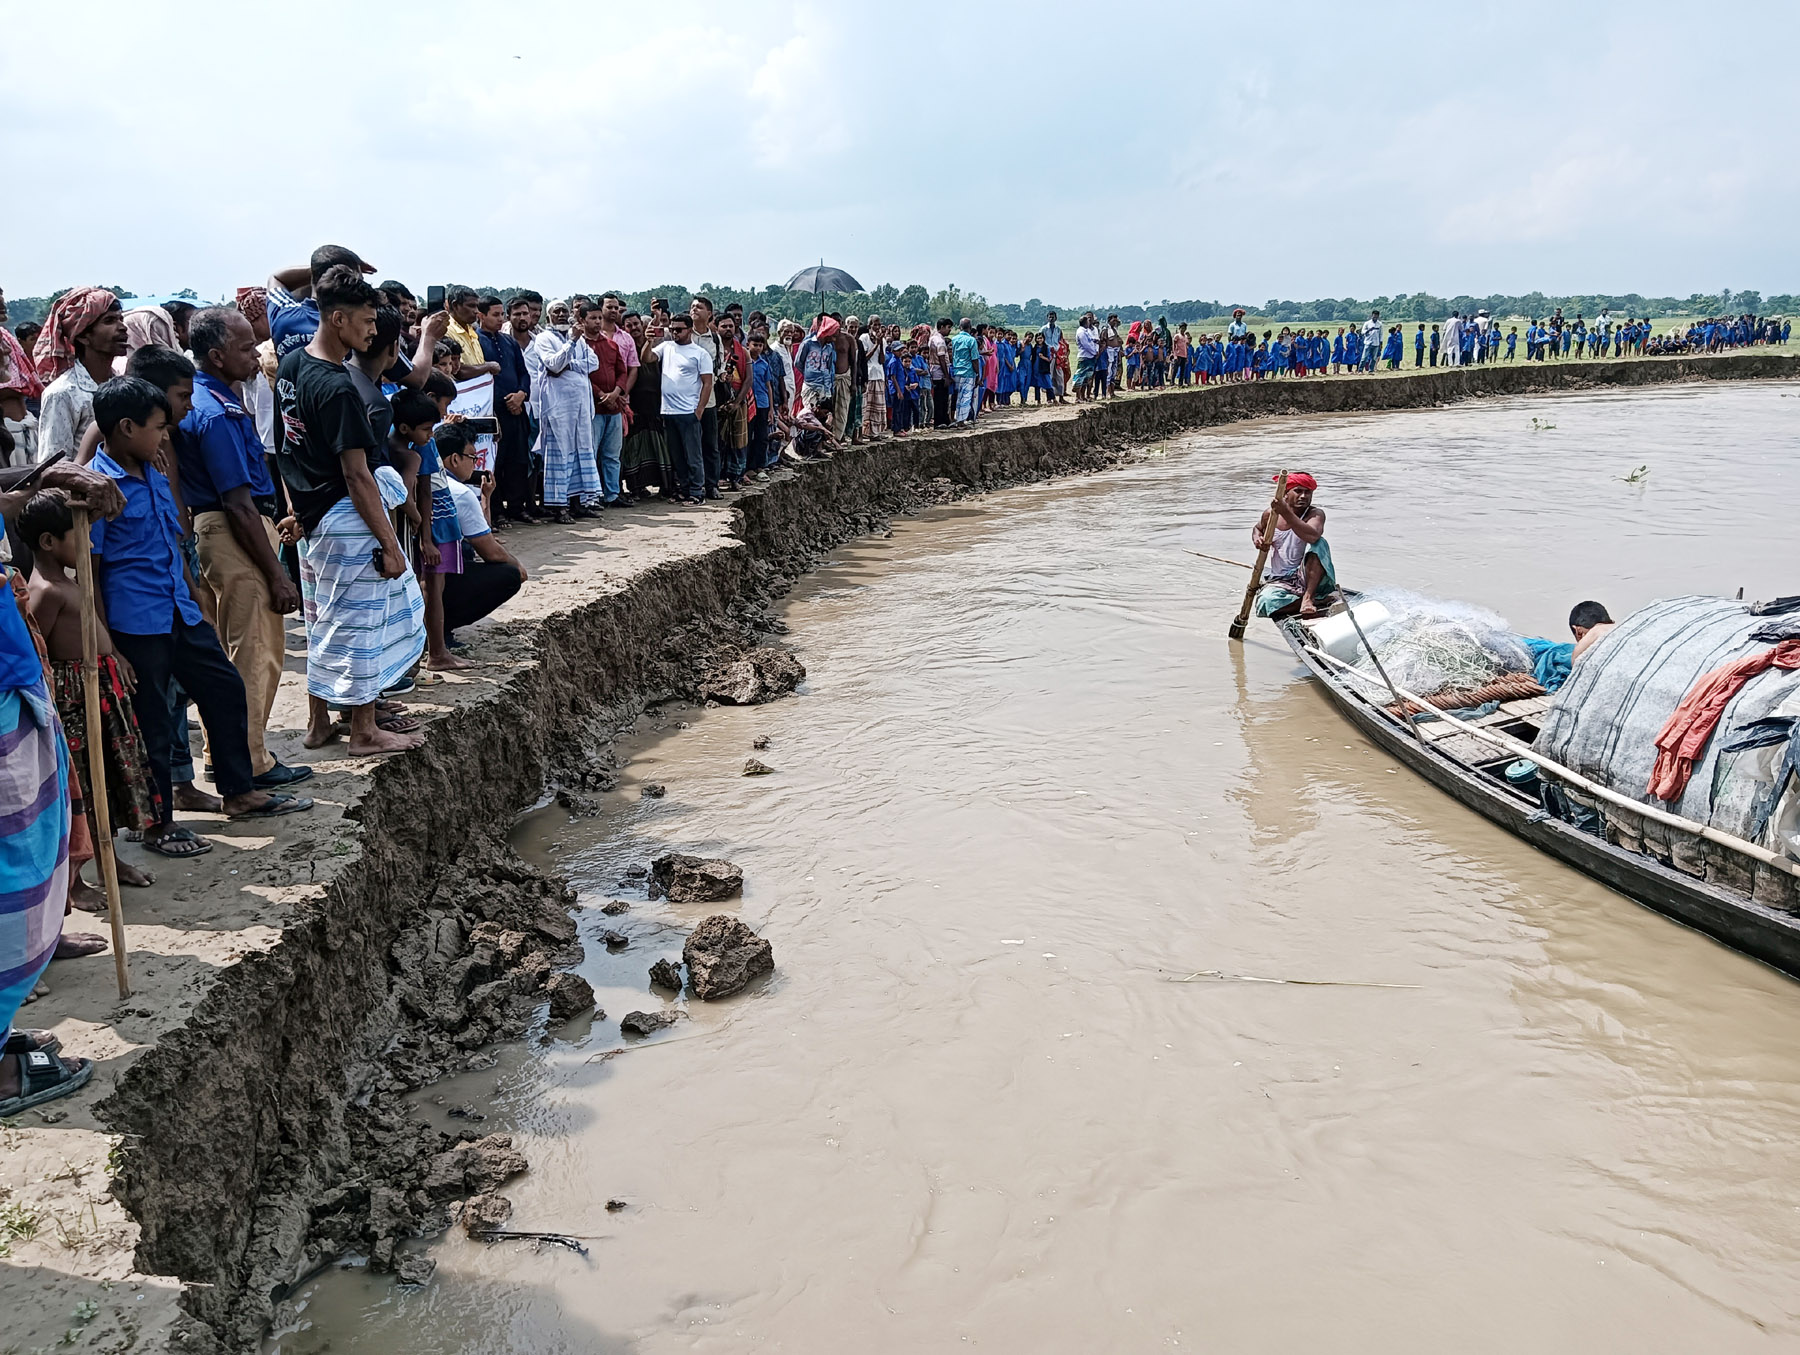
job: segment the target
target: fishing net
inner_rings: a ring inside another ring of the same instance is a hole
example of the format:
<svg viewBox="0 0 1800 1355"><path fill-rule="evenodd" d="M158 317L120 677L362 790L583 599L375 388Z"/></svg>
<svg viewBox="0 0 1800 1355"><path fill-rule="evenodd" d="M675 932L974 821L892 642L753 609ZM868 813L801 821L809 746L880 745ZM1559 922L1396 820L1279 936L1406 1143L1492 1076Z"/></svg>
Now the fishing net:
<svg viewBox="0 0 1800 1355"><path fill-rule="evenodd" d="M1400 687L1427 698L1439 692L1476 690L1514 674L1533 674L1532 654L1512 632L1505 619L1490 611L1462 603L1440 600L1401 590L1385 590L1366 594L1387 608L1388 617L1367 630L1369 643L1374 647L1389 678ZM1366 651L1357 658L1355 666L1371 677L1380 677Z"/></svg>

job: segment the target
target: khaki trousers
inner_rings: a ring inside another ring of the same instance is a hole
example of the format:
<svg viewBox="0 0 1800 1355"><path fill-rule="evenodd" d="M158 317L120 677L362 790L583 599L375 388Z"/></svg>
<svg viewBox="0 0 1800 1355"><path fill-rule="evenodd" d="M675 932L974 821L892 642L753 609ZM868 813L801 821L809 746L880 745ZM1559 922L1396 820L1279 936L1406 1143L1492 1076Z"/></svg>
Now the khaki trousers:
<svg viewBox="0 0 1800 1355"><path fill-rule="evenodd" d="M265 733L283 669L286 651L283 617L270 609L268 584L260 568L231 532L230 519L224 511L205 511L195 517L196 546L204 583L216 597L215 628L224 650L243 680L247 702L249 750L254 774L269 772L276 760L265 748ZM264 517L261 521L273 552L280 551L274 525Z"/></svg>

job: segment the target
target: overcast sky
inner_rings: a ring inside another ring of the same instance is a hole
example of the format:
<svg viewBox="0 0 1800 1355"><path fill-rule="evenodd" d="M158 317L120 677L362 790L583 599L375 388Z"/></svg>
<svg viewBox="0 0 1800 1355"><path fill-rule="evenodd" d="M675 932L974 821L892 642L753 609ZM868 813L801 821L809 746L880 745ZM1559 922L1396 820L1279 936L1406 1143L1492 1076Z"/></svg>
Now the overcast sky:
<svg viewBox="0 0 1800 1355"><path fill-rule="evenodd" d="M1262 300L1390 293L1800 291L1800 253L1791 242L1800 196L1793 74L1800 6L1790 3L1312 4L1309 0L1104 4L1039 0L971 5L542 0L532 4L143 3L7 6L0 56L0 146L8 182L0 236L0 288L17 297L84 282L217 296L339 241L417 288L442 280L543 289L773 283L822 256L870 284L954 284L1002 301Z"/></svg>

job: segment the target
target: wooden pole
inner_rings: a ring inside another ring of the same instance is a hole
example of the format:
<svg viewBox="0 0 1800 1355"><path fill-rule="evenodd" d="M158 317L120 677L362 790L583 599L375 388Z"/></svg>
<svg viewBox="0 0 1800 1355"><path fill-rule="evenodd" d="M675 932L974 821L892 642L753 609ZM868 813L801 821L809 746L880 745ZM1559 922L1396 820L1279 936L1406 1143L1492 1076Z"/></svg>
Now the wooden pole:
<svg viewBox="0 0 1800 1355"><path fill-rule="evenodd" d="M1279 528L1280 518L1274 504L1280 502L1285 494L1288 472L1283 469L1277 478L1275 495L1271 505L1264 541L1258 552L1239 613L1229 628L1229 639L1242 642L1254 604L1255 596L1260 586L1263 572L1273 538Z"/></svg>
<svg viewBox="0 0 1800 1355"><path fill-rule="evenodd" d="M1183 548L1185 552L1210 561L1231 565L1238 568L1250 569L1254 568L1250 564L1225 557L1220 557L1188 548Z"/></svg>
<svg viewBox="0 0 1800 1355"><path fill-rule="evenodd" d="M98 667L98 645L89 512L78 506L73 511L81 548L78 553L77 574L81 597L82 665L86 721L86 739L96 856L100 866L107 904L120 998L130 997L122 906L112 836L107 789Z"/></svg>

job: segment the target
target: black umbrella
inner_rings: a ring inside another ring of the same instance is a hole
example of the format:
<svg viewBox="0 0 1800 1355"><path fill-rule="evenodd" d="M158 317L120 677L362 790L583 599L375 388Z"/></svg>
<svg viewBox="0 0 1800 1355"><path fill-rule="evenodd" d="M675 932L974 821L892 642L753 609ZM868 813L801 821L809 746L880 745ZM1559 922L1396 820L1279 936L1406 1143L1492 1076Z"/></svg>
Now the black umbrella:
<svg viewBox="0 0 1800 1355"><path fill-rule="evenodd" d="M802 269L784 284L787 290L817 294L830 293L852 293L864 291L862 285L844 270L822 264Z"/></svg>

